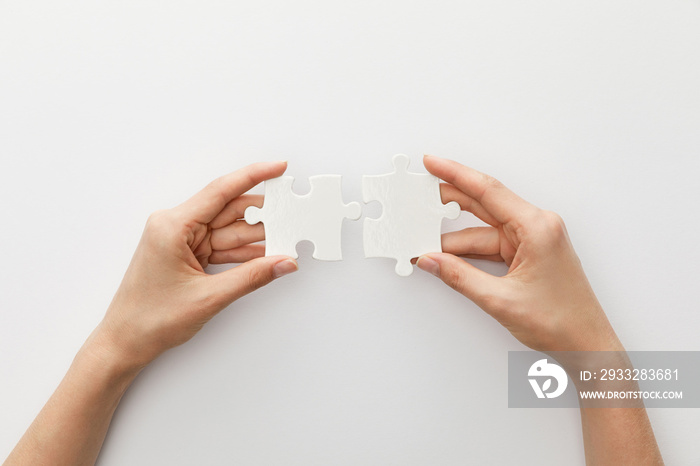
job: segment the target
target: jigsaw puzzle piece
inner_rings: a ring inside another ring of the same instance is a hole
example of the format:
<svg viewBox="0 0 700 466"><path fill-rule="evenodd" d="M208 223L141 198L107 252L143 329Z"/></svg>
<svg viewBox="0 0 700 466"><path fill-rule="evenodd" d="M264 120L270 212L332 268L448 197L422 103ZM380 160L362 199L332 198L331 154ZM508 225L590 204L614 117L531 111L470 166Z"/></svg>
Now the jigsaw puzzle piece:
<svg viewBox="0 0 700 466"><path fill-rule="evenodd" d="M366 218L363 225L363 241L365 257L378 257L393 258L397 261L395 271L399 276L408 276L414 271L410 260L425 253L441 251L441 224L443 218L456 219L460 213L460 206L455 202L451 202L446 205L442 203L439 188L439 179L431 174L410 173L407 169L411 160L403 154L393 156L394 172L382 175L363 176L363 202L379 201L383 208L382 215L376 219Z"/></svg>
<svg viewBox="0 0 700 466"><path fill-rule="evenodd" d="M361 207L358 202L344 203L342 199L341 176L337 175L317 175L309 178L311 189L310 195L314 195L309 200L308 213L315 212L309 216L306 226L305 238L314 243L315 247L312 257L321 260L342 260L341 243L341 234L343 221L346 217L351 220L358 220L361 214Z"/></svg>
<svg viewBox="0 0 700 466"><path fill-rule="evenodd" d="M309 178L311 189L308 194L300 196L292 192L293 177L285 176L265 181L265 200L262 208L251 206L246 209L244 217L249 224L263 222L266 236L266 256L277 255L287 255L297 259L296 245L299 241L308 240L314 244L313 258L321 260L342 260L341 235L343 218L357 220L362 212L358 202L346 204L342 201L341 175L320 175Z"/></svg>
<svg viewBox="0 0 700 466"><path fill-rule="evenodd" d="M297 258L296 248L296 242L290 245L289 234L296 237L298 228L294 218L289 214L295 201L291 196L296 196L292 193L293 177L289 176L282 176L265 181L265 200L262 208L251 206L244 211L244 218L247 223L252 224L263 222L266 235L265 251L267 256L278 255L287 255ZM286 227L288 235L274 234L268 235L268 232L280 231Z"/></svg>

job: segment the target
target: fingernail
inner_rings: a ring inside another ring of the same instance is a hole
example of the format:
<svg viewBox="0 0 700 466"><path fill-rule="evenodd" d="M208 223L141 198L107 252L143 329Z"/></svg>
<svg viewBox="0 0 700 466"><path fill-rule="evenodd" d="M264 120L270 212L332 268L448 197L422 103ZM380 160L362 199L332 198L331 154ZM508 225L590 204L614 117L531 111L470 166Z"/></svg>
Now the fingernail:
<svg viewBox="0 0 700 466"><path fill-rule="evenodd" d="M439 278L440 273L439 266L438 262L431 258L427 256L420 256L417 262L417 266L421 269L431 273Z"/></svg>
<svg viewBox="0 0 700 466"><path fill-rule="evenodd" d="M273 272L275 279L283 276L294 272L298 270L298 265L295 260L287 259L277 263L273 268Z"/></svg>

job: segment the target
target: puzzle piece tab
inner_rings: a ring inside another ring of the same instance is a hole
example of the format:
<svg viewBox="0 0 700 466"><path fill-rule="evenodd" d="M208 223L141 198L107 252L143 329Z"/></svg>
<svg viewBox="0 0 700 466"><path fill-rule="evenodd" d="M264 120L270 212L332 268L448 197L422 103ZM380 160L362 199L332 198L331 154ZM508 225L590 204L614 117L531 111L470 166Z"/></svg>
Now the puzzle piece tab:
<svg viewBox="0 0 700 466"><path fill-rule="evenodd" d="M385 175L363 176L362 182L363 202L379 201L383 208L382 215L378 219L365 218L363 226L363 240L365 257L381 257L397 259L395 270L399 276L408 276L414 271L410 259L426 253L441 252L441 224L443 218L456 219L460 213L460 205L454 201L444 205L441 200L438 178L430 174L409 173L407 170L410 160L406 155L398 154L393 157L394 172Z"/></svg>
<svg viewBox="0 0 700 466"><path fill-rule="evenodd" d="M312 257L321 260L341 260L341 230L344 217L356 221L362 213L358 202L343 204L340 175L319 175L308 178L312 189L308 194L300 196L292 192L293 176L283 176L265 181L265 200L262 208L251 206L245 210L244 217L247 223L254 224L260 222L264 224L266 243L266 256L285 255L297 258L296 246L299 241L306 240L311 241L315 247Z"/></svg>

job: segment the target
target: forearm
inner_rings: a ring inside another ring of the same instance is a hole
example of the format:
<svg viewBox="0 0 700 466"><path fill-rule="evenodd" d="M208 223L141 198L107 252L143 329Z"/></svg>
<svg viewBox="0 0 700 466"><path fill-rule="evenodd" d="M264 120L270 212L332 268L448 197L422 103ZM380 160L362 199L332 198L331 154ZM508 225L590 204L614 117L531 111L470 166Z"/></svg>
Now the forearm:
<svg viewBox="0 0 700 466"><path fill-rule="evenodd" d="M581 416L586 465L662 465L663 461L656 442L645 408L589 408L581 407Z"/></svg>
<svg viewBox="0 0 700 466"><path fill-rule="evenodd" d="M625 407L612 407L603 400L582 400L580 406L583 438L586 462L587 465L664 465L645 407L642 400L631 400L625 403ZM604 367L624 370L634 368L619 340L615 340L611 347L604 347L605 351L584 352L584 359L593 367ZM602 381L596 380L584 382L573 376L577 389L585 391L597 390L630 391L638 391L639 387L636 381Z"/></svg>
<svg viewBox="0 0 700 466"><path fill-rule="evenodd" d="M25 465L94 465L103 442L114 412L122 396L138 372L138 368L128 366L108 352L93 334L77 354L66 375L56 390L5 462L4 466Z"/></svg>

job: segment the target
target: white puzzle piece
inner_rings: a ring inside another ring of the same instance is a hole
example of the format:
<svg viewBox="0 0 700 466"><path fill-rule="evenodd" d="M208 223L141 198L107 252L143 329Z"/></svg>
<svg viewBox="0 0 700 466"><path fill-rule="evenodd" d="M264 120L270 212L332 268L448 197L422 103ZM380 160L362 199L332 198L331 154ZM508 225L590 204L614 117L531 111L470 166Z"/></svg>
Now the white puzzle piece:
<svg viewBox="0 0 700 466"><path fill-rule="evenodd" d="M361 216L361 208L358 202L343 204L340 175L318 175L309 178L311 189L308 194L300 196L292 192L293 176L283 176L265 181L265 195L263 207L250 206L245 210L244 217L248 224L255 224L261 221L264 225L266 242L266 256L285 255L297 258L296 246L299 241L310 240L315 247L312 257L321 260L341 260L341 230L344 217L355 221Z"/></svg>
<svg viewBox="0 0 700 466"><path fill-rule="evenodd" d="M363 240L365 257L378 257L393 258L397 260L395 271L399 276L409 276L413 270L410 260L423 254L433 252L441 252L441 225L443 218L456 219L460 213L459 204L453 201L445 205L441 200L438 178L430 174L409 173L407 170L410 160L406 155L398 154L393 157L394 172L385 175L363 176L362 182L363 202L379 201L383 208L382 215L378 219L365 218L363 226Z"/></svg>

